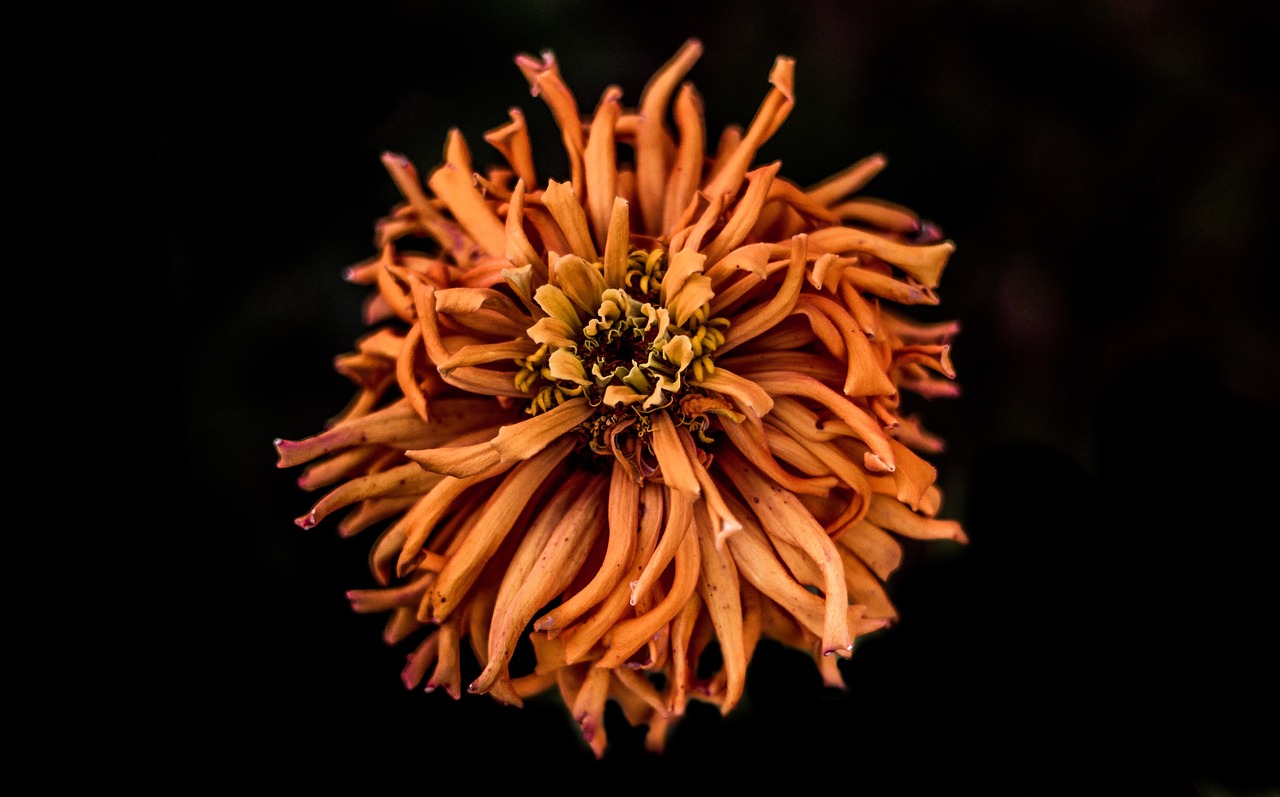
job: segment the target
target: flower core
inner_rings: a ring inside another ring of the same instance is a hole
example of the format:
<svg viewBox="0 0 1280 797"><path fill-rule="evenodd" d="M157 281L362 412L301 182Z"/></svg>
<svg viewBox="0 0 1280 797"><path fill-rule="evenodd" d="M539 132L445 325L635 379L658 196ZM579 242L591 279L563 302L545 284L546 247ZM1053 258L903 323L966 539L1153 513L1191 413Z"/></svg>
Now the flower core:
<svg viewBox="0 0 1280 797"><path fill-rule="evenodd" d="M698 382L714 373L714 352L724 341L729 319L711 316L708 301L692 308L687 302L666 306L667 252L660 248L631 250L626 260L620 287L610 287L603 261L587 263L580 258L560 258L556 272L566 284L562 287L550 283L539 288L533 298L555 323L554 335L536 325L528 330L530 338L541 343L531 356L515 360L521 371L514 377L517 388L536 394L525 411L532 416L545 412L571 398L584 397L595 413L577 428L593 452L602 456L621 456L635 461L642 473L652 473L651 458L643 456L652 413L676 405L673 420L690 430L701 443L710 443L708 413L717 412L733 418L732 404L714 398L689 384L689 377Z"/></svg>

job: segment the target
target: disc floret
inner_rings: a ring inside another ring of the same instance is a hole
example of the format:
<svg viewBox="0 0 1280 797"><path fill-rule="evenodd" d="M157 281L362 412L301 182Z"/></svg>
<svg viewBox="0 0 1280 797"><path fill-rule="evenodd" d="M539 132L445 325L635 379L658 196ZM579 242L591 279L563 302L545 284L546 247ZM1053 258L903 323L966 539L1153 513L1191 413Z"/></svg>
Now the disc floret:
<svg viewBox="0 0 1280 797"><path fill-rule="evenodd" d="M680 323L662 300L667 261L666 251L657 247L649 250L634 248L628 256L624 287L601 289L593 311L586 310L582 302L554 285L542 286L538 303L578 333L567 339L543 341L531 356L517 360L521 370L516 377L516 387L535 394L525 412L537 416L571 398L582 396L598 411L578 428L594 453L611 456L623 441L617 438L626 431L628 449L643 440L649 429L649 414L677 405L673 417L696 432L700 442L707 443L705 412L699 412L705 392L691 386L689 380L700 381L715 372L714 353L724 341L729 319L710 316L709 304L705 302ZM594 271L603 286L604 264L598 261L587 265Z"/></svg>

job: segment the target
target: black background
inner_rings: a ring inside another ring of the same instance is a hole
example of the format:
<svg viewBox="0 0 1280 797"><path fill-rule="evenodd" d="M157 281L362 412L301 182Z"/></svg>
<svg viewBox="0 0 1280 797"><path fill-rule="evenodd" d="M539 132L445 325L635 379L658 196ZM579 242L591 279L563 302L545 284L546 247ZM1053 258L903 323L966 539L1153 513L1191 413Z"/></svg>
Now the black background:
<svg viewBox="0 0 1280 797"><path fill-rule="evenodd" d="M1276 795L1277 770L1275 467L1280 389L1276 224L1280 125L1276 87L1266 79L1279 26L1273 2L751 2L598 4L550 0L501 3L193 4L180 11L81 10L88 56L79 73L101 100L98 124L129 123L128 172L147 177L145 203L130 214L139 258L121 279L158 291L139 307L113 312L145 390L128 403L157 428L133 435L133 458L154 462L123 519L142 548L122 580L136 599L107 639L126 677L107 689L130 724L106 728L104 781L186 794L349 787L371 794L531 788L579 791L776 788L867 795L1073 794ZM372 223L399 198L378 159L384 149L408 154L424 173L440 160L447 129L460 128L481 165L496 157L480 136L522 107L546 173L562 162L550 114L512 63L516 53L553 50L583 110L614 83L633 104L648 77L692 35L706 46L690 77L704 98L709 132L751 121L777 54L796 58L796 109L760 155L803 186L877 151L890 161L866 193L912 206L956 242L936 317L962 320L953 353L963 396L920 408L950 449L937 460L947 516L963 520L972 542L919 557L891 583L902 624L862 643L844 669L848 692L827 691L804 656L765 646L752 665L745 704L727 719L696 703L659 757L642 750L642 732L611 718L609 753L597 762L555 700L512 709L481 697L406 692L397 678L404 653L379 642L382 618L352 615L343 591L368 584L364 560L372 538L338 539L331 522L305 532L292 523L314 500L276 467L272 439L309 436L345 404L350 387L330 366L359 336L362 290L341 281L342 269L372 254Z"/></svg>

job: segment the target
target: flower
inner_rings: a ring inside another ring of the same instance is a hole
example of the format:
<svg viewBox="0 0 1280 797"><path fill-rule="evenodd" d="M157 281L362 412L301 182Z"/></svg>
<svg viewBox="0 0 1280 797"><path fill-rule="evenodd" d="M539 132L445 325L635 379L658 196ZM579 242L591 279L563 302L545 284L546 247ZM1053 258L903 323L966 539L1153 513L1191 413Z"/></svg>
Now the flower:
<svg viewBox="0 0 1280 797"><path fill-rule="evenodd" d="M655 752L694 698L731 712L744 694L748 662L766 638L810 654L827 685L844 687L839 665L860 638L898 619L884 585L913 539L966 541L959 522L938 517L942 497L928 457L943 445L908 409L907 393L924 399L957 394L949 351L958 324L914 322L905 308L939 303L935 288L954 247L935 227L900 205L855 195L887 162L876 154L807 189L779 176L780 162L754 165L758 151L792 111L794 60L778 56L769 77L770 89L748 127L730 127L709 144L698 93L684 78L703 50L691 39L648 81L635 108L611 85L585 118L550 52L515 62L558 123L571 174L541 183L521 110L483 136L506 160L479 175L462 134L450 131L442 163L423 181L407 158L387 152L382 161L405 199L377 224L376 255L348 270L348 280L374 288L363 311L370 330L334 366L355 384L355 398L322 432L302 440L275 440L280 468L303 466L299 487L324 493L297 523L308 529L341 509L340 535L380 529L369 558L374 585L347 594L355 612L386 612L385 642L416 641L401 675L407 687L483 693L511 705L557 690L597 757L605 751L604 706L613 699Z"/></svg>

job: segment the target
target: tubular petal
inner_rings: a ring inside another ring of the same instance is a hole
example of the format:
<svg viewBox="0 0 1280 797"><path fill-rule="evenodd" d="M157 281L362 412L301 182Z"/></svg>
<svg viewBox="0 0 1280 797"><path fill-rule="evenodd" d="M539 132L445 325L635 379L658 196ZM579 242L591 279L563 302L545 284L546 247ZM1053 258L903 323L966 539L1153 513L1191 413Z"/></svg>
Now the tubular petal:
<svg viewBox="0 0 1280 797"><path fill-rule="evenodd" d="M496 550L512 527L518 515L535 490L568 453L572 446L569 441L564 440L547 447L530 459L518 463L495 489L470 532L439 574L431 590L431 617L436 623L445 619L456 609L460 598L479 576L480 570ZM411 546L406 542L406 552Z"/></svg>

